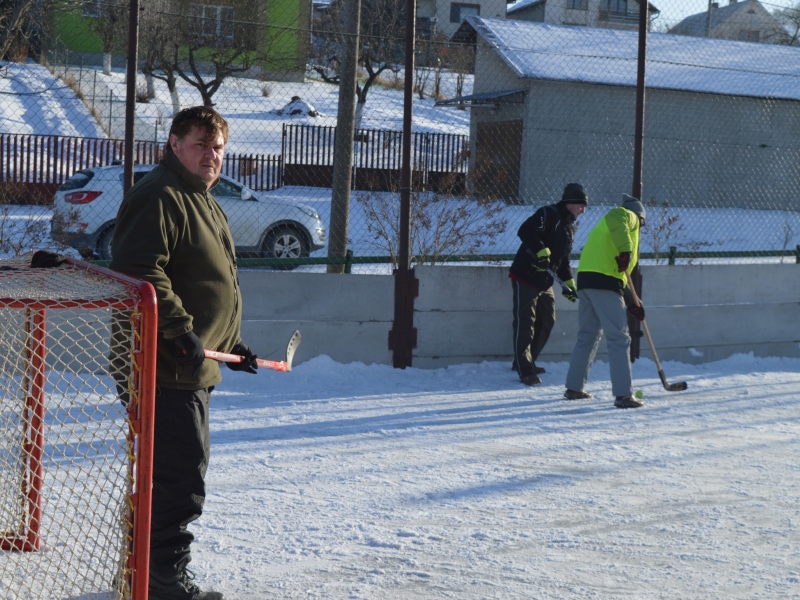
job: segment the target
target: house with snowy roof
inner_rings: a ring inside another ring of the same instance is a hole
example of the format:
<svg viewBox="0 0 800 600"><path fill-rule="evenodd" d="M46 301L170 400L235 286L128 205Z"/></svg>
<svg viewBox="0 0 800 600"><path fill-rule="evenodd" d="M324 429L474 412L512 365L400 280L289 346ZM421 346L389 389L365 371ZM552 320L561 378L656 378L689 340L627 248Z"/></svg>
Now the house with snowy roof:
<svg viewBox="0 0 800 600"><path fill-rule="evenodd" d="M479 16L491 18L504 18L506 13L506 0L417 0L417 29L427 29L438 32L450 38L467 16Z"/></svg>
<svg viewBox="0 0 800 600"><path fill-rule="evenodd" d="M506 18L527 21L569 25L614 28L618 29L638 30L639 12L639 0L519 0L508 5ZM661 12L653 4L649 4L650 23Z"/></svg>
<svg viewBox="0 0 800 600"><path fill-rule="evenodd" d="M476 44L476 57L473 94L436 103L441 106L470 105L470 170L475 192L538 205L558 199L565 183L576 181L585 184L594 203L614 203L632 187L638 32L468 17L453 37L454 41ZM643 177L643 197L674 205L752 207L760 202L773 208L776 201L799 210L800 166L800 48L651 33L647 45Z"/></svg>
<svg viewBox="0 0 800 600"><path fill-rule="evenodd" d="M708 10L687 17L668 31L673 34L779 44L787 44L790 36L777 19L757 0L747 0L743 1L729 0L729 5L721 7L718 2L710 2Z"/></svg>

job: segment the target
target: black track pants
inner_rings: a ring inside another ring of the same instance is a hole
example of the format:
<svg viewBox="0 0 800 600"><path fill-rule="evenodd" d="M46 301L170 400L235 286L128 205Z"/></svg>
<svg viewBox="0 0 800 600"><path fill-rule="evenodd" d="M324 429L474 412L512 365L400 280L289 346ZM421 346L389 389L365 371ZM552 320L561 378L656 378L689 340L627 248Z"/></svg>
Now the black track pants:
<svg viewBox="0 0 800 600"><path fill-rule="evenodd" d="M513 335L514 363L517 367L520 378L533 374L533 364L546 344L555 323L555 297L551 288L541 292L531 286L526 285L512 279L513 303Z"/></svg>
<svg viewBox="0 0 800 600"><path fill-rule="evenodd" d="M213 388L197 390L183 390L159 387L156 394L152 509L150 570L166 581L175 578L191 560L190 545L194 538L187 528L190 523L201 516L205 497L204 479L208 465L210 452L209 424L208 420L210 395Z"/></svg>

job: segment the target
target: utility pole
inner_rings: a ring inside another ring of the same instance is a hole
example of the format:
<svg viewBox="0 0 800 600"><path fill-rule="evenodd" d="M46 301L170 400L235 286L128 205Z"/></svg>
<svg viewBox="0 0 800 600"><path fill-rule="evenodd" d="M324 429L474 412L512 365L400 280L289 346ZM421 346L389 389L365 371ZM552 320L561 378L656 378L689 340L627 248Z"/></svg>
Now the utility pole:
<svg viewBox="0 0 800 600"><path fill-rule="evenodd" d="M635 118L634 165L632 195L644 203L642 196L643 187L642 182L643 160L643 141L645 106L646 55L649 14L649 0L640 1L636 97ZM629 315L628 319L631 336L630 358L632 362L639 357L640 343L642 332L638 321ZM638 264L631 274L631 284L642 298L642 278L640 269Z"/></svg>
<svg viewBox="0 0 800 600"><path fill-rule="evenodd" d="M125 147L124 165L122 175L122 189L126 192L133 186L134 142L136 135L136 73L139 68L139 0L131 0L128 16L128 53L127 78L125 92ZM108 122L109 129L111 129L111 118ZM109 106L113 105L109 101Z"/></svg>
<svg viewBox="0 0 800 600"><path fill-rule="evenodd" d="M139 15L140 9L139 0L130 0L129 11L128 44L126 94L126 109L124 151L123 188L125 192L133 185L134 159L134 147L136 112L136 90L138 63L138 47ZM109 128L111 123L109 119Z"/></svg>
<svg viewBox="0 0 800 600"><path fill-rule="evenodd" d="M398 253L398 267L394 274L395 280L395 306L393 327L389 335L389 347L393 352L393 368L404 368L412 366L413 349L416 345L416 330L413 326L414 299L418 294L418 281L413 270L410 266L410 205L412 181L411 156L413 100L416 0L405 0L405 60L403 132L400 208L400 235Z"/></svg>
<svg viewBox="0 0 800 600"><path fill-rule="evenodd" d="M344 5L344 13L345 33L343 37L344 53L340 76L337 121L334 144L334 161L331 206L330 240L328 246L328 258L346 258L349 223L349 212L352 187L352 165L354 134L356 89L360 28L361 0L345 0ZM328 264L327 273L345 273L345 264Z"/></svg>

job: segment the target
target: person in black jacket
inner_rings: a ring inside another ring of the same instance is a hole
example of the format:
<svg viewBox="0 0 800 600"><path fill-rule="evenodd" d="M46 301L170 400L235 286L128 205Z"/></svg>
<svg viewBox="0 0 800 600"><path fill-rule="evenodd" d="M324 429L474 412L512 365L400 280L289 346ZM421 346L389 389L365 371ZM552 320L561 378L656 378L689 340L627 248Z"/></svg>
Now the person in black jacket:
<svg viewBox="0 0 800 600"><path fill-rule="evenodd" d="M519 227L518 234L521 244L510 268L509 277L512 281L513 301L513 338L514 360L512 368L518 372L521 382L526 385L541 384L539 374L544 373L544 369L536 366L535 362L548 339L555 322L555 297L552 290L553 278L546 270L551 269L572 291L561 293L573 303L577 298L577 290L569 263L576 226L576 218L585 212L589 196L581 184L571 183L566 186L559 202L539 209Z"/></svg>

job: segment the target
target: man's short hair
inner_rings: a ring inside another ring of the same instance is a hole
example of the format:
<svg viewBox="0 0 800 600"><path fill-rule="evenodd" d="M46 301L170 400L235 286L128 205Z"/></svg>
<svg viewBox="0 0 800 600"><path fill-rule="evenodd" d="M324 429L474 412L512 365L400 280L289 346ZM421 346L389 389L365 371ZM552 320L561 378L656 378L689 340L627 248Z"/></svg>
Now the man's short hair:
<svg viewBox="0 0 800 600"><path fill-rule="evenodd" d="M227 143L229 132L228 125L225 119L216 111L210 108L203 106L196 106L181 110L173 118L169 134L170 136L175 135L179 140L189 134L193 127L205 128L207 133L206 139L211 140L221 133L224 143Z"/></svg>

